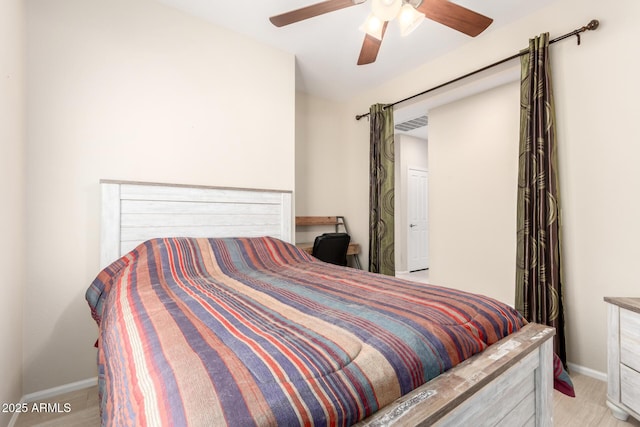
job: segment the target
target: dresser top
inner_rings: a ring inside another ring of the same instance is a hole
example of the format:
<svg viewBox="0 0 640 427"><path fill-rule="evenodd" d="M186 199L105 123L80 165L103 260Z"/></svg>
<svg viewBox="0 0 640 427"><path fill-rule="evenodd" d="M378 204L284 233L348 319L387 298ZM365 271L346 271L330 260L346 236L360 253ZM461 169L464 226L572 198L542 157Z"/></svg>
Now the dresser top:
<svg viewBox="0 0 640 427"><path fill-rule="evenodd" d="M620 297L606 297L603 299L607 302L618 306L635 312L640 313L640 298Z"/></svg>

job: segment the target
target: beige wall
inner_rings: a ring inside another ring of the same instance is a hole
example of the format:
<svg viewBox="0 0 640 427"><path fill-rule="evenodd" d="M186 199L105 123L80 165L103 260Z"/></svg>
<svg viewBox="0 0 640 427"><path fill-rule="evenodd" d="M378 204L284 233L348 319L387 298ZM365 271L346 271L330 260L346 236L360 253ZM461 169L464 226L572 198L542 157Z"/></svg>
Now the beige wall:
<svg viewBox="0 0 640 427"><path fill-rule="evenodd" d="M23 1L19 0L9 0L0 4L0 95L0 164L0 195L3 207L0 211L0 231L4 243L0 249L0 270L2 274L0 280L0 340L2 344L0 352L0 403L18 402L22 395L23 295L25 278L24 273L24 158L25 136L24 105L24 76L23 78L25 17ZM7 425L11 414L0 412L0 425Z"/></svg>
<svg viewBox="0 0 640 427"><path fill-rule="evenodd" d="M344 215L354 242L365 242L367 234L352 236L357 224L354 220L353 204L347 201L352 195L351 191L361 187L362 176L357 176L352 166L353 158L361 148L351 141L346 141L344 136L351 119L347 114L346 105L297 92L296 99L296 215L305 216L310 215L323 216ZM333 230L325 228L303 227L296 232L296 241L301 242L312 241L317 234ZM358 180L360 185L353 186ZM368 146L368 140L363 143Z"/></svg>
<svg viewBox="0 0 640 427"><path fill-rule="evenodd" d="M353 127L354 116L349 112L347 104L321 98L298 92L296 98L296 215L345 215L352 241L360 243L362 250L360 261L366 270L368 260L368 207L368 158L369 154L368 127L365 136L359 135L355 138L348 137ZM296 233L296 241L308 241L320 230L303 231Z"/></svg>
<svg viewBox="0 0 640 427"><path fill-rule="evenodd" d="M408 272L408 250L407 231L409 227L407 214L408 202L408 196L407 192L408 182L408 169L411 168L424 170L428 170L428 145L426 140L421 139L408 135L396 134L394 139L395 167L396 182L395 205L396 212L395 219L395 264L396 272Z"/></svg>
<svg viewBox="0 0 640 427"><path fill-rule="evenodd" d="M347 124L346 109L342 106L331 101L311 96L301 92L296 92L296 184L301 186L306 191L296 195L296 214L301 215L339 215L342 209L341 200L332 196L343 192L345 179L348 175L348 148L344 142L344 134Z"/></svg>
<svg viewBox="0 0 640 427"><path fill-rule="evenodd" d="M636 197L640 183L636 165L640 152L634 125L640 115L640 106L633 97L640 92L640 81L636 77L640 59L635 53L640 30L635 20L640 14L640 1L624 0L606 4L598 0L558 0L553 4L514 24L491 31L453 52L349 101L346 116L351 119L344 135L344 144L354 147L353 156L348 159L350 172L359 178L349 182L338 198L353 211L352 223L356 224L359 240L365 236L368 213L368 184L366 180L368 165L368 124L366 120L355 122L353 115L366 112L373 102L394 102L512 54L526 46L529 38L548 30L553 38L584 25L594 18L601 20L601 29L582 35L582 45L577 47L575 37L552 46L558 127L564 231L563 235L568 345L568 357L570 362L601 373L606 371L606 311L602 299L604 295L640 296L634 265L640 257L640 246L636 244L640 237L640 198ZM430 242L432 248L446 245L447 229L454 230L461 224L450 220L443 212L438 222L431 220L431 227L439 233ZM513 278L507 278L495 294L504 299L511 299ZM440 165L440 171L459 171L458 159L450 159ZM505 249L496 247L489 241L482 252L483 257ZM438 159L430 157L430 181L439 179L433 168ZM446 108L465 110L467 103ZM504 275L509 277L513 268L505 266ZM511 164L498 167L508 174ZM474 282L473 271L469 271L468 283ZM431 208L440 202L431 198ZM450 280L443 271L441 280ZM456 281L464 279L455 272ZM449 211L451 219L458 215Z"/></svg>
<svg viewBox="0 0 640 427"><path fill-rule="evenodd" d="M28 249L26 298L28 302L24 348L24 393L28 393L96 376L94 340L97 332L83 294L97 273L99 261L99 180L103 178L207 185L294 189L295 87L294 57L191 17L149 0L28 0L28 92L27 243Z"/></svg>
<svg viewBox="0 0 640 427"><path fill-rule="evenodd" d="M0 403L18 403L22 395L23 295L25 278L24 277L24 158L25 136L24 105L24 79L23 74L25 17L23 0L9 0L0 2L0 175L0 197L2 201L0 212L0 232L3 242L0 249L0 340ZM0 426L8 425L11 414L0 411Z"/></svg>
<svg viewBox="0 0 640 427"><path fill-rule="evenodd" d="M431 161L429 189L430 211L430 281L441 285L489 295L514 306L515 287L511 286L515 277L516 218L519 122L519 82L514 82L429 111L429 156Z"/></svg>
<svg viewBox="0 0 640 427"><path fill-rule="evenodd" d="M632 267L638 256L640 202L634 197L640 184L634 160L639 154L632 127L640 107L629 97L640 89L634 75L640 60L632 54L640 29L632 19L640 15L640 2L623 0L612 6L595 0L561 0L518 23L489 33L454 52L343 104L294 93L294 58L146 0L28 0L28 61L27 220L22 220L21 162L5 159L22 159L20 93L0 99L0 107L11 111L1 115L0 135L18 142L1 145L2 179L5 184L0 193L14 202L6 231L19 246L21 227L26 224L28 256L25 296L29 302L24 327L24 393L95 376L95 352L91 347L96 335L83 295L98 266L98 179L103 178L293 189L295 173L297 214L344 213L355 239L365 244L368 234L368 122L352 119L375 102L392 102L520 50L529 37L548 30L554 37L598 17L603 25L597 33L584 35L581 48L567 40L553 47L562 176L565 266L570 361L597 371L606 370L604 295L639 295ZM14 343L16 351L0 353L0 399L14 399L19 392L21 334L1 328L3 342ZM0 40L0 60L19 71L21 50L13 50L21 32L20 1L12 0L0 7L1 29L11 32ZM20 299L23 257L20 251L8 251L11 278L2 277L13 301ZM3 302L0 316L20 328L21 305ZM319 165L321 161L334 162L329 175ZM440 230L456 224L431 224Z"/></svg>

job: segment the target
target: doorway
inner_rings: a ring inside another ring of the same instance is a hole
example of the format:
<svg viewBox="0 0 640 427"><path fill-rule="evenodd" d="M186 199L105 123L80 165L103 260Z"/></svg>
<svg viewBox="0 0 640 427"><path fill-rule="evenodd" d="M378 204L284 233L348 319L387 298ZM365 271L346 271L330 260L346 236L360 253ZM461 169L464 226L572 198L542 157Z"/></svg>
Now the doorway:
<svg viewBox="0 0 640 427"><path fill-rule="evenodd" d="M429 269L428 220L428 171L424 169L413 168L409 167L407 174L407 263L407 267L410 272Z"/></svg>

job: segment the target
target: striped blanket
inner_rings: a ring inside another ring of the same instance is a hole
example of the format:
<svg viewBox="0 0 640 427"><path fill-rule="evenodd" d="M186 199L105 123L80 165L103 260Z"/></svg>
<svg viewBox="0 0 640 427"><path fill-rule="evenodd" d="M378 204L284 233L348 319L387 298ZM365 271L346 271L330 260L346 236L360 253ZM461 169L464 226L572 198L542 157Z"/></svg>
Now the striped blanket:
<svg viewBox="0 0 640 427"><path fill-rule="evenodd" d="M518 329L526 323L513 308L492 299L455 290L401 280L320 262L292 245L273 238L201 239L179 238L149 240L102 271L85 294L100 329L98 357L103 425L230 426L259 425L349 425L362 419L401 396Z"/></svg>

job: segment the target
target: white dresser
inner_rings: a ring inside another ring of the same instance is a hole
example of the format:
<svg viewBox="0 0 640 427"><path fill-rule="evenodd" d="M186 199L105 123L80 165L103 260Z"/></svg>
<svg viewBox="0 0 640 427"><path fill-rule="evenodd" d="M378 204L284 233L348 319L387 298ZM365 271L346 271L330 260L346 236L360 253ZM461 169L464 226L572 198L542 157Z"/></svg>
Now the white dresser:
<svg viewBox="0 0 640 427"><path fill-rule="evenodd" d="M640 298L624 298L604 297L608 305L608 371L607 406L611 409L614 416L619 419L626 420L630 415L640 421Z"/></svg>

